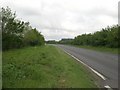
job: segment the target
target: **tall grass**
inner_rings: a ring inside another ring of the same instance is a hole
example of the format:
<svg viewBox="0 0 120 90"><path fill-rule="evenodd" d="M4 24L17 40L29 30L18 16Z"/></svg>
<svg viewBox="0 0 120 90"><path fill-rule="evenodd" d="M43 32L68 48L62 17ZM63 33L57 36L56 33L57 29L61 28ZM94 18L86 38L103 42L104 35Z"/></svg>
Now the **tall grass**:
<svg viewBox="0 0 120 90"><path fill-rule="evenodd" d="M35 47L31 47L20 49L12 50L3 52L3 88L72 88L92 88L96 87L94 80L93 82L94 78L89 74L91 73L87 71L84 66L74 60L69 56L66 54L61 50L53 46L49 46L45 45L47 46Z"/></svg>

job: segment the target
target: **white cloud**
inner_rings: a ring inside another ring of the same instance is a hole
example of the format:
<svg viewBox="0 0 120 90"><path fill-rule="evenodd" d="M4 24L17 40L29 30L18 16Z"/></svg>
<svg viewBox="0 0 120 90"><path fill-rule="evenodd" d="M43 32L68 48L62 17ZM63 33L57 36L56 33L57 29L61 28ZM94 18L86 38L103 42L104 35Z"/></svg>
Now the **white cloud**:
<svg viewBox="0 0 120 90"><path fill-rule="evenodd" d="M92 32L99 30L102 28L106 27L107 25L111 25L119 23L117 22L118 14L117 15L118 7L118 1L120 0L2 0L1 2L0 0L0 5L4 7L8 6L13 10L11 11L16 11L17 15L17 17L25 21L29 21L33 27L35 27L44 35L46 40L48 40L53 39L58 40L62 38L73 38L78 35L80 34Z"/></svg>

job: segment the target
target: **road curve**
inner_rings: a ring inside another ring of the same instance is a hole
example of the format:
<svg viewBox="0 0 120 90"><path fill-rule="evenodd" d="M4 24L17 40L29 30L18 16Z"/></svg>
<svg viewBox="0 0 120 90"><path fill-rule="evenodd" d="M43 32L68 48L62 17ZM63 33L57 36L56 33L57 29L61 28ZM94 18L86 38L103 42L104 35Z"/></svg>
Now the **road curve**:
<svg viewBox="0 0 120 90"><path fill-rule="evenodd" d="M63 49L67 52L79 59L83 62L97 71L105 77L106 77L106 80L104 80L104 84L107 85L108 85L113 88L118 88L118 55L105 53L91 50L80 48L75 47L66 45L54 45L56 46Z"/></svg>

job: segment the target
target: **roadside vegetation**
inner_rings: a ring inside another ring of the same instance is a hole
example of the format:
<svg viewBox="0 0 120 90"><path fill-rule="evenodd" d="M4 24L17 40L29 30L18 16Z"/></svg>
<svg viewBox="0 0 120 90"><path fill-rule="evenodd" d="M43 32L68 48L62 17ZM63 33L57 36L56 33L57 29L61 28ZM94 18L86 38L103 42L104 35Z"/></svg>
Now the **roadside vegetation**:
<svg viewBox="0 0 120 90"><path fill-rule="evenodd" d="M3 88L96 88L97 86L93 76L87 71L85 67L66 54L66 53L54 46L47 45L43 45L45 44L45 40L43 35L35 28L31 27L29 22L25 22L20 20L16 18L16 13L13 13L9 7L5 8L2 8L2 19L2 52L2 72ZM118 42L120 40L118 37L118 30L119 26L117 25L112 27L107 27L106 29L102 29L102 31L96 32L92 34L86 34L80 35L76 37L73 39L62 39L61 41L57 42L53 40L51 41L46 41L46 43L53 43L57 44L59 43L61 44L76 45L80 47L90 48L85 46L97 47L98 46L108 48L113 48L117 49L119 47Z"/></svg>
<svg viewBox="0 0 120 90"><path fill-rule="evenodd" d="M22 49L16 49L3 52L3 88L95 88L97 87L95 83L94 79L91 75L90 72L87 71L85 67L76 61L61 50L54 46L48 45L43 46L27 47L26 47Z"/></svg>
<svg viewBox="0 0 120 90"><path fill-rule="evenodd" d="M93 50L101 52L111 53L112 54L120 54L119 49L120 48L112 48L104 47L98 46L100 47L91 46L87 46L83 45L85 46L79 45L71 45L76 47L83 48Z"/></svg>
<svg viewBox="0 0 120 90"><path fill-rule="evenodd" d="M119 34L120 26L116 25L115 25L111 27L107 26L109 27L103 29L100 31L98 31L92 34L91 33L89 34L83 34L76 37L74 39L72 43L75 45L83 45L96 46L94 47L101 46L111 48L119 48L120 46L118 42L120 41L119 36L118 38Z"/></svg>
<svg viewBox="0 0 120 90"><path fill-rule="evenodd" d="M16 13L13 13L9 7L5 8L2 8L2 12L1 10L2 14L2 50L7 50L17 48L21 48L27 46L43 45L44 45L44 39L43 35L39 32L38 31L36 28L32 28L29 23L30 22L25 22L17 19L16 17Z"/></svg>
<svg viewBox="0 0 120 90"><path fill-rule="evenodd" d="M91 74L87 71L85 67L76 61L61 50L57 48L54 46L44 45L45 43L44 36L35 28L31 27L29 22L25 22L20 20L16 18L16 13L13 13L9 7L5 8L2 8L2 10L0 13L2 13L2 63L2 87L5 88L96 88L97 86L95 83L94 79Z"/></svg>
<svg viewBox="0 0 120 90"><path fill-rule="evenodd" d="M112 26L111 27L109 26L105 28L102 29L102 30L92 33L79 35L77 36L73 39L68 38L64 38L59 41L47 41L47 43L54 44L63 44L76 46L82 48L90 49L99 51L112 53L117 54L119 53L120 55L120 52L118 52L120 47L119 43L120 41L120 36L119 38L120 32L120 27L119 25L116 25Z"/></svg>

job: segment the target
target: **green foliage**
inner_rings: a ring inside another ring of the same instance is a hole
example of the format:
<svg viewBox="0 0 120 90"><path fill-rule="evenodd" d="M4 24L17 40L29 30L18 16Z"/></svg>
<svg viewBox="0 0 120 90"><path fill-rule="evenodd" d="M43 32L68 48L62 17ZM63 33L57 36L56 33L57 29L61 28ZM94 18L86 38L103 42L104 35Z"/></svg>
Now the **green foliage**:
<svg viewBox="0 0 120 90"><path fill-rule="evenodd" d="M118 35L120 28L120 26L116 25L111 27L108 26L107 28L103 29L100 31L98 31L92 34L83 34L76 37L75 38L73 42L74 45L83 45L98 46L103 46L112 48L116 48L120 47L120 45L118 45L119 40L120 40L118 36L120 35Z"/></svg>
<svg viewBox="0 0 120 90"><path fill-rule="evenodd" d="M72 44L73 39L71 39L67 38L69 39L62 39L57 43L64 44Z"/></svg>
<svg viewBox="0 0 120 90"><path fill-rule="evenodd" d="M14 48L20 48L27 45L43 45L44 43L44 38L36 29L32 29L31 25L30 27L28 22L24 22L16 19L16 15L14 12L13 14L11 10L8 6L5 10L5 8L2 8L2 45L3 43L2 48L4 50L6 50ZM29 36L30 36L32 37L28 37L30 38L28 39L25 38ZM31 39L31 41L28 40ZM31 35L28 35L29 34Z"/></svg>
<svg viewBox="0 0 120 90"><path fill-rule="evenodd" d="M44 37L35 29L31 29L33 30L30 30L25 33L24 40L28 46L29 45L33 46L36 45L43 45L44 43Z"/></svg>
<svg viewBox="0 0 120 90"><path fill-rule="evenodd" d="M2 79L3 83L3 88L96 88L95 82L93 81L94 79L91 74L91 73L87 71L85 67L66 54L61 50L60 49L53 46L47 45L45 46L27 47L20 49L16 49L3 52L3 75Z"/></svg>
<svg viewBox="0 0 120 90"><path fill-rule="evenodd" d="M49 40L45 42L48 44L57 44L58 42L54 40Z"/></svg>
<svg viewBox="0 0 120 90"><path fill-rule="evenodd" d="M23 25L24 23L18 20L15 20L16 15L15 14L14 12L13 14L8 6L6 9L2 8L2 38L3 50L9 49L12 48L18 48L22 46L22 34L21 34L23 30L24 26Z"/></svg>

